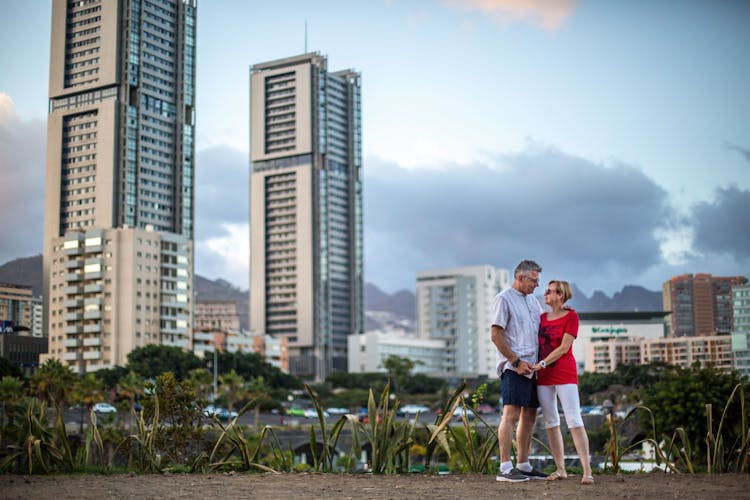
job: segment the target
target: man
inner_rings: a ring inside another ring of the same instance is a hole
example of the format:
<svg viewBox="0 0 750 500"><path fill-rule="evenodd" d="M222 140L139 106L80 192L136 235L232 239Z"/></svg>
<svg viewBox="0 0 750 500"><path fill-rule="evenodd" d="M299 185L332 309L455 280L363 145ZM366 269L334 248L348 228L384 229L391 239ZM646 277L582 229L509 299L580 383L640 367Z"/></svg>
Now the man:
<svg viewBox="0 0 750 500"><path fill-rule="evenodd" d="M498 433L501 465L497 477L497 481L518 482L546 478L545 474L531 467L529 460L531 434L536 420L538 404L536 381L532 366L537 362L538 348L538 331L542 309L533 292L538 285L541 268L535 261L524 260L515 268L513 287L503 291L494 298L491 338L497 349L497 372L501 379L501 393L504 407ZM517 468L512 467L511 456L513 432L517 424Z"/></svg>

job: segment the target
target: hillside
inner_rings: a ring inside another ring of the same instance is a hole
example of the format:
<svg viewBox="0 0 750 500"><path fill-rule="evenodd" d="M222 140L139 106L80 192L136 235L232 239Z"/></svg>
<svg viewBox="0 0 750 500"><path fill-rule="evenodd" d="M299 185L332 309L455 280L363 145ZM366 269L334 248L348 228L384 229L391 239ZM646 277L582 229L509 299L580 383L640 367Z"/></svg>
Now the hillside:
<svg viewBox="0 0 750 500"><path fill-rule="evenodd" d="M31 286L35 297L42 295L42 288L43 284L42 273L42 254L30 257L18 258L1 265L0 266L0 283L4 283Z"/></svg>
<svg viewBox="0 0 750 500"><path fill-rule="evenodd" d="M391 327L412 329L416 318L416 298L414 293L408 290L401 290L392 294L386 293L372 283L364 283L364 304L366 312L366 330ZM574 296L570 303L576 309L582 312L639 311L655 311L662 310L662 295L660 291L651 291L636 285L628 285L611 297L599 291L595 291L589 298L573 284ZM195 299L202 301L234 301L237 305L241 327L247 329L249 325L249 291L241 289L223 279L212 280L196 274L194 286ZM32 286L35 297L42 294L42 255L20 258L0 265L0 282L19 284Z"/></svg>

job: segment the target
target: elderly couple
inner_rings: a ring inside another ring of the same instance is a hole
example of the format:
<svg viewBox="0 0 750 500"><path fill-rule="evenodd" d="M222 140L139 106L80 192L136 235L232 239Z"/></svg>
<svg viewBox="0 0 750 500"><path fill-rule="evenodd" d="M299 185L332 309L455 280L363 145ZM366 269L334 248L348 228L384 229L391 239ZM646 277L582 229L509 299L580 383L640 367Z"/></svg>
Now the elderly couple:
<svg viewBox="0 0 750 500"><path fill-rule="evenodd" d="M593 478L590 464L588 439L581 415L577 381L577 367L571 348L578 331L578 317L575 311L563 305L572 297L571 287L566 281L551 280L544 293L545 304L552 310L545 313L533 293L539 282L540 266L534 261L524 260L515 268L513 286L495 297L491 330L492 341L497 348L497 371L501 379L501 391L504 408L498 431L501 464L497 477L498 481L519 482L531 479L559 480L567 478L564 460L564 448L557 403L559 399L583 469L582 484L593 484ZM531 437L539 405L542 409L550 447L556 467L555 471L548 475L533 468L529 462ZM512 438L516 423L517 463L515 469L511 460Z"/></svg>

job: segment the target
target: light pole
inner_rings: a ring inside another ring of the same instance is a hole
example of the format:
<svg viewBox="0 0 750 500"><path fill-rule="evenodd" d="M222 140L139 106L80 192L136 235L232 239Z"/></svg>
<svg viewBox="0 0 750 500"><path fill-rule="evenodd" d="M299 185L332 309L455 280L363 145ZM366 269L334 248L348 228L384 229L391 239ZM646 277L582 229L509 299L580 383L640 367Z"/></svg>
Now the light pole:
<svg viewBox="0 0 750 500"><path fill-rule="evenodd" d="M217 380L218 368L217 355L217 351L216 346L213 351L213 397L212 402L215 402L217 397Z"/></svg>

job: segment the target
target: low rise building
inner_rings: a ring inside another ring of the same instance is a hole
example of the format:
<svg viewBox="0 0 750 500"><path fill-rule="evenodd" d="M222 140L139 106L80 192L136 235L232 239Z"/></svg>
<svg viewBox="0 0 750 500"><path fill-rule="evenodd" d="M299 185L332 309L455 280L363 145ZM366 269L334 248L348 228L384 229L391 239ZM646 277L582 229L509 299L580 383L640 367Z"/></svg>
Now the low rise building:
<svg viewBox="0 0 750 500"><path fill-rule="evenodd" d="M668 313L664 311L652 311L648 312L579 312L579 329L577 338L573 344L573 353L577 363L579 372L584 371L612 371L619 363L634 359L634 350L640 350L633 347L629 342L637 342L643 339L663 339L666 335L665 317Z"/></svg>
<svg viewBox="0 0 750 500"><path fill-rule="evenodd" d="M661 362L686 368L697 362L704 366L711 365L724 370L732 370L735 366L730 335L714 335L713 336L647 339L638 339L612 338L599 342L592 342L587 346L585 355L586 371L603 373L614 371L619 364L649 364L655 362Z"/></svg>
<svg viewBox="0 0 750 500"><path fill-rule="evenodd" d="M435 376L448 376L449 372L447 368L452 364L451 356L446 349L446 341L442 339L426 339L417 337L402 330L372 331L359 335L349 335L348 340L348 372L356 373L384 372L383 361L392 355L410 359L416 363L412 373L424 373Z"/></svg>

